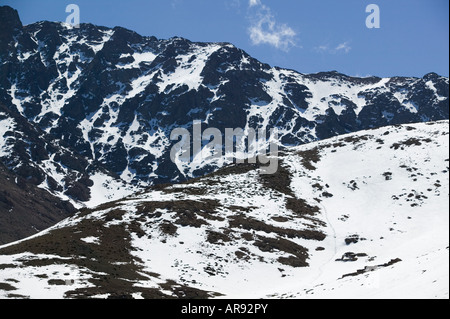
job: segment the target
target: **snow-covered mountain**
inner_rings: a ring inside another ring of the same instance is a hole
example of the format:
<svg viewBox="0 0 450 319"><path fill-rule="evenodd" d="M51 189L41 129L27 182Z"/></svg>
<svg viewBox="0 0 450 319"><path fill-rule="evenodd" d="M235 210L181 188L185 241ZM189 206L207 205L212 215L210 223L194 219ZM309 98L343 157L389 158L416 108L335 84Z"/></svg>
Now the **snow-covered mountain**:
<svg viewBox="0 0 450 319"><path fill-rule="evenodd" d="M170 151L176 142L169 139L174 128L185 128L192 131L194 119L201 121L203 129L216 128L224 134L226 128L265 129L278 128L280 147L295 146L347 133L394 124L435 121L449 118L449 92L448 79L432 73L420 78L355 78L335 72L309 74L273 67L258 61L229 43L195 43L179 37L163 40L139 35L132 31L117 27L112 29L88 24L75 28L63 23L41 22L23 26L17 12L4 5L0 10L0 161L19 180L48 191L58 201L69 201L71 205L64 204L66 217L72 207L91 207L127 196L150 186L168 182L184 181L213 172L230 162L224 157L218 160L196 160L181 164L170 161ZM9 207L0 211L0 225L16 209ZM42 230L43 225L33 224L28 228Z"/></svg>
<svg viewBox="0 0 450 319"><path fill-rule="evenodd" d="M91 166L95 163L118 175L123 180L135 184L179 180L201 175L218 167L187 167L182 172L169 160L168 151L173 144L168 137L172 129L178 127L191 127L193 120L201 120L206 127L224 128L279 128L281 145L297 145L337 135L385 125L446 119L449 115L448 90L448 79L431 73L422 78L356 78L333 72L306 75L294 71L271 67L256 60L241 50L228 43L194 43L182 38L159 40L153 37L144 37L120 27L112 29L86 24L77 29L61 23L41 22L23 27L17 13L9 7L1 7L3 33L0 38L0 103L25 118L53 141L66 145L86 160L77 167L67 164L58 156L52 159L53 152L46 150L39 156L31 156L40 176L37 182L45 184L45 178L50 178L45 186L56 192L60 186L66 194L71 184L60 180L68 173L57 172L59 164L81 174L83 169L95 171ZM90 195L86 192L69 192L68 196L83 201ZM16 171L15 163L8 166ZM84 183L87 190L90 183Z"/></svg>
<svg viewBox="0 0 450 319"><path fill-rule="evenodd" d="M118 201L92 209L84 209L52 228L29 239L0 248L0 297L62 298L95 297L191 298L195 297L270 298L449 298L449 121L422 124L398 125L363 131L287 149L279 156L280 169L273 175L261 175L258 165L242 164L228 166L212 174L180 184L161 185Z"/></svg>

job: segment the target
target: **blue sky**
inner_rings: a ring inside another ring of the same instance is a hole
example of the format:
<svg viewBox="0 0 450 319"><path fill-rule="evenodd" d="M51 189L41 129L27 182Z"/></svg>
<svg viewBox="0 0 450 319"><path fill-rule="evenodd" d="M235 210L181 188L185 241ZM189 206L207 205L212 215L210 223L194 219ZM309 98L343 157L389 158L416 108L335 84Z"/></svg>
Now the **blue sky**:
<svg viewBox="0 0 450 319"><path fill-rule="evenodd" d="M305 73L335 70L352 76L412 76L421 77L429 72L436 72L445 76L449 76L449 0L215 0L130 0L126 1L104 0L0 0L0 5L9 5L18 10L24 25L43 20L65 21L68 14L64 11L67 5L73 3L80 7L81 21L110 27L121 26L134 30L140 34L164 39L176 36L184 37L192 41L230 42L261 61L276 66L293 69ZM380 10L380 28L366 28L366 19L370 13L365 13L368 4L377 4Z"/></svg>

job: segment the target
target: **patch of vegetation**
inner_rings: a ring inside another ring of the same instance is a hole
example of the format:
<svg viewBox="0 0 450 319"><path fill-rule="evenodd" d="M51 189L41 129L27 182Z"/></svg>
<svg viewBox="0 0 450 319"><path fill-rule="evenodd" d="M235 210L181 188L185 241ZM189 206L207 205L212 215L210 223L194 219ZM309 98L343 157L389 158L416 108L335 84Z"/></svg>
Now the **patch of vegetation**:
<svg viewBox="0 0 450 319"><path fill-rule="evenodd" d="M286 217L278 216L274 216L276 217L272 217L271 219L277 222L281 223L285 223L291 220L292 219L290 219Z"/></svg>
<svg viewBox="0 0 450 319"><path fill-rule="evenodd" d="M362 238L358 235L352 235L348 237L345 240L346 245L356 244L360 241L364 241L367 239L363 238Z"/></svg>
<svg viewBox="0 0 450 319"><path fill-rule="evenodd" d="M206 177L228 176L229 175L239 175L248 173L257 169L260 168L260 163L242 163L238 164L233 164L225 167L221 169L214 173L207 175Z"/></svg>
<svg viewBox="0 0 450 319"><path fill-rule="evenodd" d="M7 291L13 291L18 289L13 286L7 283L0 283L0 290Z"/></svg>
<svg viewBox="0 0 450 319"><path fill-rule="evenodd" d="M342 142L335 142L337 143L333 143L332 146L334 148L340 148L345 146L346 144Z"/></svg>
<svg viewBox="0 0 450 319"><path fill-rule="evenodd" d="M383 173L383 175L384 176L386 181L388 181L392 180L393 176L393 173L391 172L387 172Z"/></svg>
<svg viewBox="0 0 450 319"><path fill-rule="evenodd" d="M316 168L313 163L317 164L320 160L321 159L320 154L320 150L317 146L315 148L308 150L298 152L297 155L301 157L302 159L302 164L306 169L314 171Z"/></svg>
<svg viewBox="0 0 450 319"><path fill-rule="evenodd" d="M261 183L267 188L290 196L294 196L294 195L290 187L291 183L291 174L288 169L283 166L283 162L280 160L278 169L275 174L261 174L260 179Z"/></svg>
<svg viewBox="0 0 450 319"><path fill-rule="evenodd" d="M170 212L184 212L188 211L203 212L213 215L216 214L216 209L220 206L220 202L217 200L203 199L199 201L188 200L172 201L167 201L163 202L153 201L145 202L141 204L137 207L139 214L150 217L155 217L155 210L166 210Z"/></svg>
<svg viewBox="0 0 450 319"><path fill-rule="evenodd" d="M374 137L370 135L363 135L361 136L349 136L345 138L344 139L345 142L350 144L356 145L362 142L365 142Z"/></svg>
<svg viewBox="0 0 450 319"><path fill-rule="evenodd" d="M178 217L174 223L183 227L190 226L198 228L204 225L209 225L205 220L218 221L224 221L223 217L217 216L217 210L220 205L218 200L203 199L199 201L187 200L161 202L153 201L140 204L137 208L141 217L139 221L143 222L147 218L153 219L162 217L162 213L157 210L166 210L169 212L176 213ZM204 219L198 219L199 216Z"/></svg>
<svg viewBox="0 0 450 319"><path fill-rule="evenodd" d="M274 233L280 236L290 238L299 238L309 240L316 240L323 241L326 237L324 234L318 231L308 230L297 230L273 226L249 217L242 215L230 216L229 227L232 228L244 229L250 231L261 231L269 234Z"/></svg>
<svg viewBox="0 0 450 319"><path fill-rule="evenodd" d="M97 212L110 209L116 208L121 205L122 205L122 200L118 200L114 201L102 204L94 208L83 208L78 211L77 216L82 217L88 216L94 212Z"/></svg>
<svg viewBox="0 0 450 319"><path fill-rule="evenodd" d="M247 241L251 242L252 241L254 240L254 235L250 233L243 233L242 232L241 237Z"/></svg>
<svg viewBox="0 0 450 319"><path fill-rule="evenodd" d="M12 264L0 264L0 270L2 270L10 268L17 268L17 266Z"/></svg>
<svg viewBox="0 0 450 319"><path fill-rule="evenodd" d="M432 140L428 138L424 139L412 138L410 138L406 140L398 143L394 143L391 147L391 149L397 150L399 149L403 150L406 148L404 147L417 146L421 146L423 142L424 143L430 143L433 141Z"/></svg>
<svg viewBox="0 0 450 319"><path fill-rule="evenodd" d="M7 282L18 283L21 281L11 278L9 278L5 280Z"/></svg>
<svg viewBox="0 0 450 319"><path fill-rule="evenodd" d="M140 226L139 223L135 222L130 222L126 227L129 232L136 234L138 238L141 238L148 235L146 233Z"/></svg>
<svg viewBox="0 0 450 319"><path fill-rule="evenodd" d="M191 196L203 196L207 194L207 188L193 187L177 188L175 187L173 188L167 188L163 190L164 193L169 194L181 194Z"/></svg>
<svg viewBox="0 0 450 319"><path fill-rule="evenodd" d="M236 257L241 260L248 261L250 258L250 256L246 253L240 250L239 250L235 252Z"/></svg>
<svg viewBox="0 0 450 319"><path fill-rule="evenodd" d="M227 206L229 207L225 207L233 212L238 213L248 213L255 209L257 209L257 207L251 207L253 206L248 207L236 206Z"/></svg>
<svg viewBox="0 0 450 319"><path fill-rule="evenodd" d="M258 159L256 163L241 163L231 164L220 169L215 172L210 173L203 176L191 179L180 184L181 185L190 185L201 182L208 185L214 185L218 183L213 178L224 176L245 174L261 167ZM170 184L166 184L164 188L172 185Z"/></svg>
<svg viewBox="0 0 450 319"><path fill-rule="evenodd" d="M324 188L321 184L317 183L316 183L311 186L319 191L323 191L324 189Z"/></svg>
<svg viewBox="0 0 450 319"><path fill-rule="evenodd" d="M105 222L117 221L121 221L126 213L125 211L118 209L117 209L109 212L105 218Z"/></svg>
<svg viewBox="0 0 450 319"><path fill-rule="evenodd" d="M178 284L174 281L169 280L166 283L161 285L162 288L166 290L170 291L179 299L206 299L212 297L218 297L222 296L221 294L217 293L210 293L197 289Z"/></svg>
<svg viewBox="0 0 450 319"><path fill-rule="evenodd" d="M66 285L66 282L64 280L58 279L52 279L48 280L48 282L49 285L62 286Z"/></svg>
<svg viewBox="0 0 450 319"><path fill-rule="evenodd" d="M322 193L322 196L326 198L330 198L334 197L334 195L326 191Z"/></svg>
<svg viewBox="0 0 450 319"><path fill-rule="evenodd" d="M196 213L192 211L185 211L181 212L177 212L177 214L178 218L176 219L174 223L183 227L185 227L190 226L195 228L199 228L203 225L208 225L208 223L202 219L198 218Z"/></svg>
<svg viewBox="0 0 450 319"><path fill-rule="evenodd" d="M165 234L170 236L174 236L177 233L178 227L169 222L163 222L159 227L161 231Z"/></svg>
<svg viewBox="0 0 450 319"><path fill-rule="evenodd" d="M316 215L320 210L317 206L313 206L308 204L305 200L301 199L298 199L294 197L295 198L287 198L286 201L286 209L292 211L295 215L299 217L312 216Z"/></svg>
<svg viewBox="0 0 450 319"><path fill-rule="evenodd" d="M307 249L291 241L281 238L267 238L269 237L258 236L258 238L255 242L255 246L257 246L261 251L266 252L270 252L279 251L287 253L292 256L287 257L281 256L278 260L280 263L294 267L306 267L309 265L306 260L308 259L308 253Z"/></svg>
<svg viewBox="0 0 450 319"><path fill-rule="evenodd" d="M207 231L207 241L210 243L218 245L222 245L227 242L231 242L231 238L228 235L221 233L213 231Z"/></svg>

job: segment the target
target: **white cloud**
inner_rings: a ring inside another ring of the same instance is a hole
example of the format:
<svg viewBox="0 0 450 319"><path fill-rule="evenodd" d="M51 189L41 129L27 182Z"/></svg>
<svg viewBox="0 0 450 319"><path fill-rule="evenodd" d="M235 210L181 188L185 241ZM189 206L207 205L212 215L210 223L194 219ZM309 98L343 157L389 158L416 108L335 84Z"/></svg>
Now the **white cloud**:
<svg viewBox="0 0 450 319"><path fill-rule="evenodd" d="M345 42L340 44L335 48L336 52L340 52L341 51L347 54L348 53L350 52L352 48L350 47L348 42Z"/></svg>
<svg viewBox="0 0 450 319"><path fill-rule="evenodd" d="M350 46L348 41L346 42L341 43L334 47L330 47L330 45L328 44L318 46L314 48L315 51L321 53L335 54L339 53L343 53L348 54L352 49L352 47Z"/></svg>
<svg viewBox="0 0 450 319"><path fill-rule="evenodd" d="M249 7L258 6L262 4L260 0L249 0Z"/></svg>
<svg viewBox="0 0 450 319"><path fill-rule="evenodd" d="M251 18L252 23L248 29L250 36L253 45L267 44L281 50L288 51L291 47L296 46L296 39L297 33L286 24L279 24L272 13L271 9L262 3L261 0L249 0L249 8L255 10Z"/></svg>
<svg viewBox="0 0 450 319"><path fill-rule="evenodd" d="M320 45L322 46L315 47L314 50L318 52L329 52L329 48L328 45Z"/></svg>

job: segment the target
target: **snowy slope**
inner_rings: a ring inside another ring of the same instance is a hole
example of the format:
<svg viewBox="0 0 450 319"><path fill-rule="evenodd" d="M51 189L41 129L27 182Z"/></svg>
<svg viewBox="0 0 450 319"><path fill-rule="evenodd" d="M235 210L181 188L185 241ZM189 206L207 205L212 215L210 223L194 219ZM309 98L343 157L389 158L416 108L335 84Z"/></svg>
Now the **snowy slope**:
<svg viewBox="0 0 450 319"><path fill-rule="evenodd" d="M320 266L322 275L299 292L297 287L284 294L295 297L318 297L341 298L342 294L351 298L448 298L449 266L448 262L449 234L448 140L448 121L437 124L403 126L360 133L347 138L351 142L344 146L339 145L345 137L318 143L319 148L330 148L331 152L320 152L321 158L316 170L304 172L299 164L294 164L293 184L298 195L308 193L312 190L305 186L311 179L319 184L313 192L317 197L317 188L320 184L330 195L321 198L321 207L329 225L329 250L321 257L329 261ZM367 254L356 261L334 262L346 255ZM345 244L353 236L361 239L355 244ZM360 270L366 270L354 277L344 275L356 273ZM399 260L394 266L381 266Z"/></svg>
<svg viewBox="0 0 450 319"><path fill-rule="evenodd" d="M6 113L0 113L0 136L2 137L0 140L0 157L4 156L10 153L10 148L8 144L8 140L6 137L6 133L8 132L12 132L14 129L15 124L13 120L13 119L6 117Z"/></svg>
<svg viewBox="0 0 450 319"><path fill-rule="evenodd" d="M160 186L90 210L86 209L48 230L29 239L0 247L0 295L4 298L39 298L110 297L161 298L165 297L300 298L449 298L449 215L449 157L449 121L423 124L390 126L348 135L288 149L279 156L280 166L276 175L260 175L258 165L245 164L230 166L215 173L186 183Z"/></svg>

